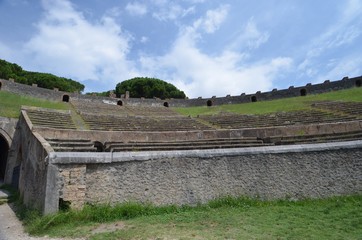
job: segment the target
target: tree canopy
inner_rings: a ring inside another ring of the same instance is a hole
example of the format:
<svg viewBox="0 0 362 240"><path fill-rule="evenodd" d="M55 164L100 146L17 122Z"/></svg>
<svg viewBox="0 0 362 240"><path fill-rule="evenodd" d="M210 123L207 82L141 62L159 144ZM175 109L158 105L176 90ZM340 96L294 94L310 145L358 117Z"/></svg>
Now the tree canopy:
<svg viewBox="0 0 362 240"><path fill-rule="evenodd" d="M82 92L85 86L78 82L71 79L56 76L52 74L46 73L32 72L23 70L19 65L5 61L0 59L0 79L15 79L19 83L31 85L36 83L40 87L50 89L57 88L62 91L71 92Z"/></svg>
<svg viewBox="0 0 362 240"><path fill-rule="evenodd" d="M185 93L177 88L173 85L162 80L155 78L140 77L136 77L122 82L117 84L116 89L116 94L118 98L127 91L129 91L131 97L136 98L140 98L142 97L147 98L151 98L155 97L163 99L170 98L177 98L182 99L186 98Z"/></svg>

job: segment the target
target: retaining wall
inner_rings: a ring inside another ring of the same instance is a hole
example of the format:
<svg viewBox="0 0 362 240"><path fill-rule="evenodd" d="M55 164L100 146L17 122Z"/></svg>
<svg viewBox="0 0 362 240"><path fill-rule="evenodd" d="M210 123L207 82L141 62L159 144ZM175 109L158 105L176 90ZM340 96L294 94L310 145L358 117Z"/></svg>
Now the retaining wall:
<svg viewBox="0 0 362 240"><path fill-rule="evenodd" d="M52 152L47 159L54 175L58 176L52 184L48 185L54 199L58 197L64 201L69 201L72 207L79 208L86 202L91 203L115 203L128 201L151 202L157 205L172 204L192 204L202 203L212 199L228 195L235 196L241 195L266 199L290 198L294 199L309 198L323 198L337 195L362 194L362 140L350 142L263 147L239 149L175 151L82 154L78 153L58 153ZM47 205L48 212L57 211L59 202L55 201Z"/></svg>

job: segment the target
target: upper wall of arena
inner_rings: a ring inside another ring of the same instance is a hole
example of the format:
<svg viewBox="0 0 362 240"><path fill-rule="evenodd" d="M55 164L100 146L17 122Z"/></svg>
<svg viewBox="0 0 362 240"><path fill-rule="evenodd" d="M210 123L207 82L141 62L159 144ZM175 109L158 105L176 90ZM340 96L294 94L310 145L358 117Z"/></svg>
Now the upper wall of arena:
<svg viewBox="0 0 362 240"><path fill-rule="evenodd" d="M155 98L151 99L137 98L118 98L102 97L79 94L80 93L69 93L60 91L56 89L52 90L39 87L35 85L31 86L17 83L13 80L8 80L0 79L0 90L4 90L9 92L57 101L63 101L67 102L73 99L98 102L106 102L121 105L146 105L174 107L205 106L209 106L227 104L232 104L253 102L278 99L291 97L304 96L311 94L316 94L355 87L361 87L362 83L362 76L352 78L344 77L342 80L332 81L327 80L319 84L309 84L297 87L291 86L287 89L278 90L274 89L268 92L261 92L259 91L254 94L247 94L243 93L238 96L234 96L218 97L214 96L210 98L202 98L202 97L191 99L161 99Z"/></svg>

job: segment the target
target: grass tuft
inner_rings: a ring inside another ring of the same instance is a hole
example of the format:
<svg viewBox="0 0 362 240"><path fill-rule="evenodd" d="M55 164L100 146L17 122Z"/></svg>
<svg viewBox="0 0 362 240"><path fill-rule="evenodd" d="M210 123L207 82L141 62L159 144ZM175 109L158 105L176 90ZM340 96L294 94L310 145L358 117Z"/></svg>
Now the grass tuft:
<svg viewBox="0 0 362 240"><path fill-rule="evenodd" d="M20 110L22 105L28 106L32 106L46 108L64 110L68 110L70 105L63 102L61 102L51 101L43 99L35 98L27 96L24 96L8 92L2 91L0 91L0 101L1 105L0 112L0 116L5 117L14 118L18 118L20 114Z"/></svg>

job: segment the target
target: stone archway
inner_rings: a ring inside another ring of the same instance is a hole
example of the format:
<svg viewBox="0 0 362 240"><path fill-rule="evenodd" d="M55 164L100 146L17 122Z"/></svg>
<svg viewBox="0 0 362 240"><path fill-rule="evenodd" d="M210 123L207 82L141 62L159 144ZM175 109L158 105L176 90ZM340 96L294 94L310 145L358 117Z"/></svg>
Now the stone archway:
<svg viewBox="0 0 362 240"><path fill-rule="evenodd" d="M257 102L257 97L256 96L252 96L251 98L251 102Z"/></svg>
<svg viewBox="0 0 362 240"><path fill-rule="evenodd" d="M163 106L165 107L169 107L169 103L168 102L164 102Z"/></svg>
<svg viewBox="0 0 362 240"><path fill-rule="evenodd" d="M3 181L5 176L6 168L7 164L7 160L9 148L9 144L4 136L0 134L0 181Z"/></svg>
<svg viewBox="0 0 362 240"><path fill-rule="evenodd" d="M207 106L209 107L213 106L213 102L210 100L207 101Z"/></svg>
<svg viewBox="0 0 362 240"><path fill-rule="evenodd" d="M2 82L0 82L0 89L1 91L2 83Z"/></svg>
<svg viewBox="0 0 362 240"><path fill-rule="evenodd" d="M118 101L117 102L118 107L119 106L123 106L123 102L120 100Z"/></svg>

